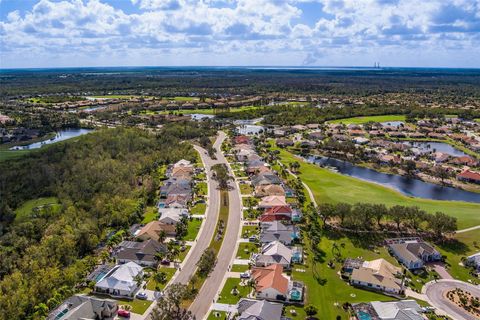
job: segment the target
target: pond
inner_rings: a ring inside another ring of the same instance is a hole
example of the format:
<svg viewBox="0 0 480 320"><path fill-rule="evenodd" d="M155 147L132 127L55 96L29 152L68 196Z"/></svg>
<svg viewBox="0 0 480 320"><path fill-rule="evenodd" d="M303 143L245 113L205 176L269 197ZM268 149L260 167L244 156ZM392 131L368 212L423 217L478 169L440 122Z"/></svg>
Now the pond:
<svg viewBox="0 0 480 320"><path fill-rule="evenodd" d="M86 134L94 130L93 129L73 128L69 128L58 131L54 137L48 140L41 141L22 146L15 146L9 149L12 150L28 150L41 148L42 146L55 143Z"/></svg>
<svg viewBox="0 0 480 320"><path fill-rule="evenodd" d="M381 123L383 127L384 126L397 127L404 125L404 122L402 121L386 121L388 122L383 122Z"/></svg>
<svg viewBox="0 0 480 320"><path fill-rule="evenodd" d="M264 130L264 126L246 124L245 125L241 125L237 126L237 131L239 134L248 135L256 135L262 133Z"/></svg>
<svg viewBox="0 0 480 320"><path fill-rule="evenodd" d="M334 167L339 173L361 179L366 181L373 182L398 191L405 195L420 198L438 200L463 201L480 203L480 194L449 187L442 186L403 176L383 173L367 168L357 166L349 162L331 158L311 156L307 158L307 162L315 163L324 166Z"/></svg>
<svg viewBox="0 0 480 320"><path fill-rule="evenodd" d="M211 119L215 117L216 116L208 114L204 114L192 113L194 114L190 114L192 120L199 121L206 119Z"/></svg>
<svg viewBox="0 0 480 320"><path fill-rule="evenodd" d="M414 141L410 141L408 142L404 142L404 144L411 146L411 147L419 149L422 153L433 152L440 152L448 154L451 156L457 157L462 156L466 156L467 154L459 150L447 143L439 142L430 142Z"/></svg>

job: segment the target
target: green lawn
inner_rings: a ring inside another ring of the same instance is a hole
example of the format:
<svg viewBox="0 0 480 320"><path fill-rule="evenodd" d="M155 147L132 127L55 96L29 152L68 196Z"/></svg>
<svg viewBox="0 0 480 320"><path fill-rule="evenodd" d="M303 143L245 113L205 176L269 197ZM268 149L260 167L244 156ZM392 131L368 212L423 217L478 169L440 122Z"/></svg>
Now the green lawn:
<svg viewBox="0 0 480 320"><path fill-rule="evenodd" d="M247 265L240 265L236 264L232 266L231 271L234 272L245 272L245 271L249 270L249 266Z"/></svg>
<svg viewBox="0 0 480 320"><path fill-rule="evenodd" d="M182 262L183 262L183 261L191 248L191 246L185 245L186 248L183 252L182 250L178 256L178 260Z"/></svg>
<svg viewBox="0 0 480 320"><path fill-rule="evenodd" d="M227 319L227 314L225 312L221 311L211 311L209 315L208 316L207 320L223 320Z"/></svg>
<svg viewBox="0 0 480 320"><path fill-rule="evenodd" d="M358 202L381 203L388 206L399 205L404 205L417 206L431 213L441 211L458 219L458 228L461 229L473 226L480 225L480 204L455 201L439 201L426 199L407 197L396 191L379 185L337 173L331 171L303 161L284 149L273 148L280 151L279 155L283 163L287 165L292 162L297 161L301 164L299 177L311 188L317 203L326 202L343 202L354 203Z"/></svg>
<svg viewBox="0 0 480 320"><path fill-rule="evenodd" d="M447 257L447 270L454 278L465 281L470 280L474 282L480 283L480 281L469 274L469 269L459 265L462 258L473 254L480 251L480 230L478 229L463 233L457 234L456 233L455 238L459 242L450 244L437 245L437 249L444 255Z"/></svg>
<svg viewBox="0 0 480 320"><path fill-rule="evenodd" d="M105 99L126 99L139 98L143 96L132 95L94 95L96 96L92 96L92 98ZM145 96L142 97L146 98L145 97Z"/></svg>
<svg viewBox="0 0 480 320"><path fill-rule="evenodd" d="M259 230L257 226L243 226L242 228L242 232L241 234L243 238L247 238L251 236L257 235L259 232Z"/></svg>
<svg viewBox="0 0 480 320"><path fill-rule="evenodd" d="M215 250L215 251L217 255L221 247L223 240L223 236L219 239L217 240L215 235L216 235L219 226L219 222L221 219L224 223L225 229L228 224L229 208L229 200L228 192L226 191L221 191L220 210L217 222L216 229L215 233L210 243L209 247Z"/></svg>
<svg viewBox="0 0 480 320"><path fill-rule="evenodd" d="M119 299L115 299L117 300L119 305L127 305L131 306L131 307L130 311L134 313L140 314L144 314L145 312L152 303L152 301L146 300L135 299L133 300Z"/></svg>
<svg viewBox="0 0 480 320"><path fill-rule="evenodd" d="M242 199L242 203L244 207L248 207L248 202L249 200L247 199L251 199L253 202L253 206L257 205L258 204L260 200L254 197L245 197L243 198Z"/></svg>
<svg viewBox="0 0 480 320"><path fill-rule="evenodd" d="M20 207L15 210L16 218L16 219L20 219L28 217L32 212L35 208L39 208L39 207L51 205L53 210L57 212L60 208L59 200L55 197L46 197L44 198L39 198L27 201L20 206Z"/></svg>
<svg viewBox="0 0 480 320"><path fill-rule="evenodd" d="M190 213L193 214L197 215L201 215L205 214L206 208L206 204L204 203L197 203L190 209Z"/></svg>
<svg viewBox="0 0 480 320"><path fill-rule="evenodd" d="M238 170L234 170L234 175L237 177L247 177L247 176L246 172L242 169Z"/></svg>
<svg viewBox="0 0 480 320"><path fill-rule="evenodd" d="M17 159L31 152L30 150L10 150L0 149L0 161L8 160L13 159Z"/></svg>
<svg viewBox="0 0 480 320"><path fill-rule="evenodd" d="M167 279L165 283L158 283L158 288L159 290L163 290L168 282L173 276L177 270L174 268L165 267L161 267L157 270L160 272L160 271L165 273ZM153 279L153 275L149 280L147 284L147 289L153 291L157 290L157 282Z"/></svg>
<svg viewBox="0 0 480 320"><path fill-rule="evenodd" d="M363 124L369 122L380 122L401 121L405 121L405 116L403 115L382 115L380 116L374 116L356 117L350 118L340 119L329 121L329 123L343 123L348 125L349 124Z"/></svg>
<svg viewBox="0 0 480 320"><path fill-rule="evenodd" d="M199 98L197 97L190 97L182 96L178 96L173 98L174 101L199 101ZM172 99L168 98L166 99L170 100Z"/></svg>
<svg viewBox="0 0 480 320"><path fill-rule="evenodd" d="M252 289L249 285L240 286L241 279L237 278L228 278L226 281L224 286L220 294L218 301L218 303L232 304L236 304L241 298L246 298L249 293ZM239 292L236 295L232 294L232 291L235 286Z"/></svg>
<svg viewBox="0 0 480 320"><path fill-rule="evenodd" d="M239 246L237 253L236 258L241 259L249 259L252 253L256 252L260 251L259 250L258 246L254 243L246 242L242 242L244 243L240 243Z"/></svg>
<svg viewBox="0 0 480 320"><path fill-rule="evenodd" d="M157 219L158 215L158 211L156 207L150 206L148 207L147 207L143 217L142 224L146 224Z"/></svg>
<svg viewBox="0 0 480 320"><path fill-rule="evenodd" d="M192 219L192 220L188 222L188 227L187 234L184 238L183 240L187 241L191 241L195 240L199 231L200 227L202 223L202 219Z"/></svg>
<svg viewBox="0 0 480 320"><path fill-rule="evenodd" d="M306 319L306 314L304 310L304 308L296 306L291 305L285 307L285 315L293 320L297 319L300 320ZM295 313L291 313L293 309ZM319 312L321 315L320 309Z"/></svg>
<svg viewBox="0 0 480 320"><path fill-rule="evenodd" d="M207 183L205 182L200 182L198 183L197 184L197 193L199 196L203 196L207 195L208 190Z"/></svg>
<svg viewBox="0 0 480 320"><path fill-rule="evenodd" d="M250 195L253 191L253 189L251 185L247 184L240 184L240 190L242 195Z"/></svg>
<svg viewBox="0 0 480 320"><path fill-rule="evenodd" d="M333 237L331 239L323 236L320 243L320 248L324 254L314 268L312 265L312 255L308 255L306 265L293 267L292 274L293 278L298 281L302 281L307 286L307 293L305 305L312 304L316 306L323 319L335 319L338 314L344 319L348 319L347 315L341 307L337 307L333 304L337 303L341 306L344 302L348 302L352 303L356 302L381 301L394 300L393 298L374 292L364 290L352 287L337 274L341 268L341 263L336 262L334 270L328 267L327 262L333 259L332 246L335 241L338 245L340 252L342 258L353 257L362 257L367 260L383 258L398 266L394 258L390 256L385 248L379 248L375 251L358 247L354 245L350 239ZM315 280L318 276L319 281ZM305 270L305 272L298 271Z"/></svg>

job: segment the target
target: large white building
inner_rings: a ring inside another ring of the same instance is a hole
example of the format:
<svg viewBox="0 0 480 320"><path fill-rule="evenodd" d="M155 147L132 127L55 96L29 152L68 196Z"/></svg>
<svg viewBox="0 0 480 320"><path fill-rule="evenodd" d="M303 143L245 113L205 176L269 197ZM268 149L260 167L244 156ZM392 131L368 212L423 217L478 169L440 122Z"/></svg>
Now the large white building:
<svg viewBox="0 0 480 320"><path fill-rule="evenodd" d="M97 282L95 286L95 290L96 292L108 294L112 296L121 296L130 297L134 296L135 292L137 291L138 287L136 279L143 276L143 268L139 265L134 262L128 262L127 264L119 265L114 268L104 277Z"/></svg>

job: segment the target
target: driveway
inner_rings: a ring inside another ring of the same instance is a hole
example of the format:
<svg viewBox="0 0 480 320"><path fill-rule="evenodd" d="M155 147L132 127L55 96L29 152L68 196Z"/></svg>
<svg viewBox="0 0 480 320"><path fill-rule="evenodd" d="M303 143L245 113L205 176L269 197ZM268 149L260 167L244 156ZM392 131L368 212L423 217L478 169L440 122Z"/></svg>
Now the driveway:
<svg viewBox="0 0 480 320"><path fill-rule="evenodd" d="M453 303L445 297L445 292L458 288L470 292L474 296L480 297L480 287L464 282L457 280L449 280L443 279L436 282L433 281L426 284L422 290L428 298L432 306L444 312L454 319L459 320L478 320L478 319Z"/></svg>
<svg viewBox="0 0 480 320"><path fill-rule="evenodd" d="M440 278L450 280L454 278L448 273L448 272L445 267L444 263L440 262L438 262L430 264L438 274L439 274Z"/></svg>
<svg viewBox="0 0 480 320"><path fill-rule="evenodd" d="M189 310L195 315L196 319L203 319L207 314L223 282L224 277L228 271L229 266L232 262L234 257L241 226L241 199L240 192L236 183L230 183L232 188L229 192L229 215L225 235L221 247L217 256L217 262L214 269L204 283L193 303L191 305ZM215 144L217 163L229 164L221 152L219 152L221 144L226 136L224 132L219 132L219 136ZM221 196L216 188L212 188L212 193L218 193L217 197ZM200 255L204 251L196 248ZM233 172L229 169L232 176Z"/></svg>

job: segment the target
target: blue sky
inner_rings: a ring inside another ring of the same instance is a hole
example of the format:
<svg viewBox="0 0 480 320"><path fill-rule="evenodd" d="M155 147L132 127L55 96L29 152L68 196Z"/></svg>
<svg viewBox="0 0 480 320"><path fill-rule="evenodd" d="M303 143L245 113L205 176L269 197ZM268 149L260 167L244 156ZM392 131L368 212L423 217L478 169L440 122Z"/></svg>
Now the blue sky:
<svg viewBox="0 0 480 320"><path fill-rule="evenodd" d="M372 66L376 60L384 66L434 67L480 67L480 0L219 0L0 0L0 68L29 67L128 66L158 65L162 66L207 65L239 66L246 65L292 66Z"/></svg>

